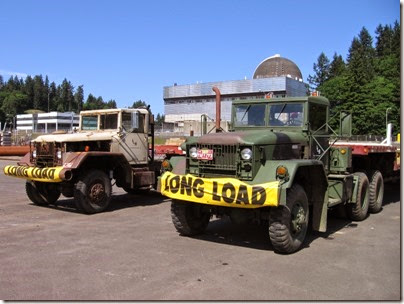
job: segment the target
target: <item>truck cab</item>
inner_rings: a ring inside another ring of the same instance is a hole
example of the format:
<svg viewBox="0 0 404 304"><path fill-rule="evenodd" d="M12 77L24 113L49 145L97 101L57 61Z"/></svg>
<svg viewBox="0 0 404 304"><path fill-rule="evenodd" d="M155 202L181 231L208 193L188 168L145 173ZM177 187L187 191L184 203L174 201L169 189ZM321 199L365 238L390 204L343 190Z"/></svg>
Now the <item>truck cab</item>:
<svg viewBox="0 0 404 304"><path fill-rule="evenodd" d="M131 165L148 164L149 147L148 149L148 137L152 135L150 123L150 118L149 111L145 109L118 109L114 110L108 109L109 110L81 111L80 118L79 133L87 134L102 134L110 131L112 141L110 144L110 152L118 153L122 153Z"/></svg>

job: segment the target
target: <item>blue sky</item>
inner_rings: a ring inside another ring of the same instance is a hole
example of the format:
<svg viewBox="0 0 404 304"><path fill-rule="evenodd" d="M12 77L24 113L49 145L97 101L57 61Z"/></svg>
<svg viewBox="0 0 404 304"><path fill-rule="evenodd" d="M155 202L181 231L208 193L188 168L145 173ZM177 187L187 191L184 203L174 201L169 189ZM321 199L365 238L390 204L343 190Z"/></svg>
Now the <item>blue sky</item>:
<svg viewBox="0 0 404 304"><path fill-rule="evenodd" d="M393 24L396 20L400 21L400 0L341 0L337 1L319 0L306 1L290 0L254 0L154 1L118 0L114 1L86 0L75 1L35 0L8 1L2 0L0 6L0 73L6 81L12 74L23 75L48 75L50 80L60 84L65 77L75 86L84 85L85 98L90 93L96 96L102 96L104 100L115 99L119 107L127 107L140 98L150 104L155 114L164 112L163 99L163 87L168 85L251 78L256 67L263 59L278 53L300 66L305 82L309 74L313 74L313 65L322 51L331 59L335 51L345 59L352 40L364 25L373 36L378 24Z"/></svg>

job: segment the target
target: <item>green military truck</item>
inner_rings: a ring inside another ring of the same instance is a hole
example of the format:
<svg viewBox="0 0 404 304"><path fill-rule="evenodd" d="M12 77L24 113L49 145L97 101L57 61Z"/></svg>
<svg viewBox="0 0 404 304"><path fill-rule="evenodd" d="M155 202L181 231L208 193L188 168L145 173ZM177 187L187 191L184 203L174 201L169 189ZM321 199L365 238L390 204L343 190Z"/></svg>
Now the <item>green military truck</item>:
<svg viewBox="0 0 404 304"><path fill-rule="evenodd" d="M344 146L333 145L338 137L329 124L329 102L326 98L317 96L296 97L233 101L232 109L231 130L227 133L219 133L207 134L200 137L190 137L183 145L186 156L173 157L168 161L163 162L163 173L159 185L161 193L172 199L171 213L174 226L181 235L189 236L201 233L205 230L212 215L219 217L227 214L234 223L243 223L251 221L269 223L269 237L275 251L282 253L292 253L301 248L306 236L310 217L313 231L325 232L327 228L327 213L330 208L336 208L350 219L356 221L364 220L370 212L378 212L382 209L383 193L383 174L390 175L398 174L395 162L396 149L387 150L371 155L353 155L353 148L348 144ZM343 135L350 135L351 115L342 114L340 129Z"/></svg>
<svg viewBox="0 0 404 304"><path fill-rule="evenodd" d="M161 160L154 160L154 125L153 116L148 108L139 108L135 109L111 109L84 111L80 112L80 120L79 129L73 133L67 134L60 133L43 135L38 137L30 143L30 151L19 161L17 166L11 165L4 168L5 175L26 179L26 192L29 199L36 205L44 205L55 204L62 193L66 197L74 197L77 209L85 213L91 214L104 211L110 205L112 190L112 180L119 187L130 193L143 189L148 189L155 186L157 177L160 173Z"/></svg>

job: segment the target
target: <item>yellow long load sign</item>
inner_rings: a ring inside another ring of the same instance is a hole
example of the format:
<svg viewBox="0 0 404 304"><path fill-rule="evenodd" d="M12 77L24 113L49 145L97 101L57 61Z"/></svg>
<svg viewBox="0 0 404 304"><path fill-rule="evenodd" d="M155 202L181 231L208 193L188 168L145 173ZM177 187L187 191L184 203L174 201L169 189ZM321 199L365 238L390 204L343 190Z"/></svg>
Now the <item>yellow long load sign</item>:
<svg viewBox="0 0 404 304"><path fill-rule="evenodd" d="M15 166L9 165L4 168L4 173L9 176L17 177L36 181L45 182L61 182L62 180L58 174L63 170L63 166L57 167L53 167L43 168L23 166Z"/></svg>
<svg viewBox="0 0 404 304"><path fill-rule="evenodd" d="M206 178L201 178L190 175L177 175L170 172L165 172L161 178L161 193L164 195L174 199L212 205L243 208L257 208L267 206L278 206L278 196L279 182L277 181L254 185L250 185L233 178L216 178L212 179Z"/></svg>

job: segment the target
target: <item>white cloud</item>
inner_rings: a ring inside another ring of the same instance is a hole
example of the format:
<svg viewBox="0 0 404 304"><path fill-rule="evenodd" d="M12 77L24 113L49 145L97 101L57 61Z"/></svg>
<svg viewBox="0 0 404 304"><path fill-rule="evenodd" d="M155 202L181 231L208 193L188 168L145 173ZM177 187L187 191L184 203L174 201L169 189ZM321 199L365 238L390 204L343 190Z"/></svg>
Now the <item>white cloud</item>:
<svg viewBox="0 0 404 304"><path fill-rule="evenodd" d="M4 70L0 70L0 75L9 76L16 76L20 78L25 78L29 75L25 73L24 73L9 71Z"/></svg>

